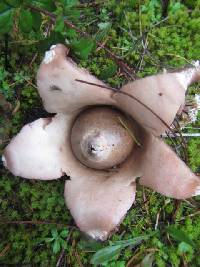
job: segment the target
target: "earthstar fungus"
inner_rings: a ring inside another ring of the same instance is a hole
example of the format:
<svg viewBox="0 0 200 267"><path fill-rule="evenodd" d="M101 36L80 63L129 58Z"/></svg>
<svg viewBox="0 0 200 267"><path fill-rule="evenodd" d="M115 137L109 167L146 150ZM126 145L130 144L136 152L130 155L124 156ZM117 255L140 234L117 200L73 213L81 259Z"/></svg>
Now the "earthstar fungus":
<svg viewBox="0 0 200 267"><path fill-rule="evenodd" d="M148 77L131 82L121 88L121 91L133 96L150 108L150 110L136 100L119 93L92 85L76 82L77 79L101 85L106 85L91 75L85 70L78 68L74 62L67 57L68 49L63 45L59 44L54 46L46 53L45 57L38 70L37 79L38 90L47 111L56 114L53 118L42 118L24 126L18 135L14 137L5 149L3 157L4 164L14 175L32 179L50 180L60 178L64 173L71 177L66 181L64 194L66 203L78 227L90 236L96 239L105 240L120 223L134 202L136 189L135 180L138 176L141 184L169 197L184 199L200 194L200 180L159 137L172 123L177 113L181 113L184 106L186 89L192 83L200 80L200 69L199 65L178 72L161 74Z"/></svg>

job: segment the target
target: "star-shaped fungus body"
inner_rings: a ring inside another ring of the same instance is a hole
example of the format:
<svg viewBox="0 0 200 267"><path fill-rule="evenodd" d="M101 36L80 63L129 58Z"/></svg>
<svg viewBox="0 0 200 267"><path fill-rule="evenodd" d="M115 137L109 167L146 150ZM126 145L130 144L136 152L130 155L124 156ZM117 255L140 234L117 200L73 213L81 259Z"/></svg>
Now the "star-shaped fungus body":
<svg viewBox="0 0 200 267"><path fill-rule="evenodd" d="M189 198L200 193L200 179L192 173L185 163L158 137L169 128L178 112L179 114L184 106L186 87L200 79L200 66L185 69L179 72L161 74L144 78L131 82L124 86L119 90L107 90L105 84L91 75L85 70L78 68L74 62L67 57L68 49L63 45L59 44L54 46L46 53L45 57L38 70L37 79L38 90L47 111L56 115L50 118L42 118L24 126L18 135L14 137L5 149L3 157L4 164L14 175L32 179L50 180L60 178L64 173L71 177L66 181L64 195L66 203L78 227L90 236L96 239L105 240L120 223L134 202L136 189L135 178L140 177L139 182L144 185L164 195L179 199ZM77 79L87 81L87 83L78 82Z"/></svg>

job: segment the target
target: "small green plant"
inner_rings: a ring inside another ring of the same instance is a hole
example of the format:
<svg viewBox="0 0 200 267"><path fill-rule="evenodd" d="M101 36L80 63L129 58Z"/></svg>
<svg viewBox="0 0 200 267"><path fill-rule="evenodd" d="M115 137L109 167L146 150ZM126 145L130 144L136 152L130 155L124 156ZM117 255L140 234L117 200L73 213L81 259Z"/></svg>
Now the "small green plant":
<svg viewBox="0 0 200 267"><path fill-rule="evenodd" d="M14 92L13 91L10 87L8 79L9 77L9 73L4 69L6 68L0 67L0 91L8 101L9 100L13 97Z"/></svg>
<svg viewBox="0 0 200 267"><path fill-rule="evenodd" d="M91 260L91 264L108 264L106 263L112 260L116 260L119 256L122 250L128 247L130 247L132 248L138 245L143 241L148 239L150 237L147 235L143 236L136 237L128 240L122 240L113 242L109 242L109 246L103 248L97 251L93 256Z"/></svg>
<svg viewBox="0 0 200 267"><path fill-rule="evenodd" d="M167 231L172 238L178 241L183 242L190 245L191 247L195 247L195 244L194 243L185 232L172 225L168 227L167 230Z"/></svg>
<svg viewBox="0 0 200 267"><path fill-rule="evenodd" d="M57 229L52 229L51 231L52 237L46 238L45 237L45 242L47 243L51 243L52 247L53 253L56 254L62 249L67 249L67 243L65 239L68 236L69 232L67 229L65 229L60 232L57 231Z"/></svg>

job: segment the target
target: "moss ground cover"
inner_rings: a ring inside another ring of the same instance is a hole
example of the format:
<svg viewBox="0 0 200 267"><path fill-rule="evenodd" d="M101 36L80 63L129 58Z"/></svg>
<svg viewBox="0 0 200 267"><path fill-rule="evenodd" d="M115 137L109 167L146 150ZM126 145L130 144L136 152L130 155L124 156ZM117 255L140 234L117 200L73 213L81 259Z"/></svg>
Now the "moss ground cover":
<svg viewBox="0 0 200 267"><path fill-rule="evenodd" d="M200 60L200 37L199 33L200 17L200 0L176 1L170 1L167 6L156 0L146 1L120 1L112 0L80 3L73 1L58 1L56 12L57 17L56 24L52 25L48 17L37 15L36 21L42 20L38 31L18 25L17 18L23 16L19 11L22 6L15 8L16 16L12 28L9 33L2 33L0 41L1 52L0 65L0 91L11 106L11 112L1 113L0 124L0 146L1 152L12 136L16 134L23 125L47 114L44 110L36 90L35 77L45 49L53 43L66 41L71 47L70 53L80 65L88 69L95 75L104 80L112 86L119 87L129 79L118 67L114 61L106 56L105 50L94 44L93 40L98 40L103 43L116 55L123 59L128 65L134 69L138 77L142 77L160 72L164 69L175 69L185 65L192 60ZM21 178L15 177L1 166L0 193L0 266L90 266L92 257L95 252L106 246L111 246L115 241L127 240L138 236L150 234L149 238L136 247L127 246L112 258L108 256L103 265L107 266L133 266L141 262L141 266L200 266L200 228L199 197L182 201L178 201L164 197L146 188L139 187L135 204L128 214L119 229L107 243L100 243L89 240L77 230L71 217L64 204L63 191L65 177L59 180L46 182L26 180ZM186 139L189 162L190 167L196 172L200 172L200 138L195 138ZM68 6L69 10L65 10L67 18L71 19L80 29L89 32L93 39L80 42L79 35L70 28L66 28L63 23L62 13L64 4ZM198 132L200 125L200 115L196 123L188 125L187 132ZM190 87L189 94L199 93L199 84ZM23 18L29 20L28 14L24 11ZM15 1L6 1L11 3L12 9ZM45 3L53 1L32 1ZM69 3L73 3L70 8Z"/></svg>

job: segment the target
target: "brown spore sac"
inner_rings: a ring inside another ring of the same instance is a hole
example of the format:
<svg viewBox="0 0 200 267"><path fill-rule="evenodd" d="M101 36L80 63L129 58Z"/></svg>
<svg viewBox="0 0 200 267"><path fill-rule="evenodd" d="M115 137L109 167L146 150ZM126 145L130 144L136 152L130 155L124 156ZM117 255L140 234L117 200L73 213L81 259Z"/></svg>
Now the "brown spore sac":
<svg viewBox="0 0 200 267"><path fill-rule="evenodd" d="M126 124L130 123L124 114L117 110L110 107L96 107L87 109L80 114L75 121L71 133L71 141L72 149L77 159L83 164L91 168L98 169L108 169L114 167L119 164L126 160L126 159L131 152L134 145L134 141L129 132L122 124L120 121L122 121Z"/></svg>

